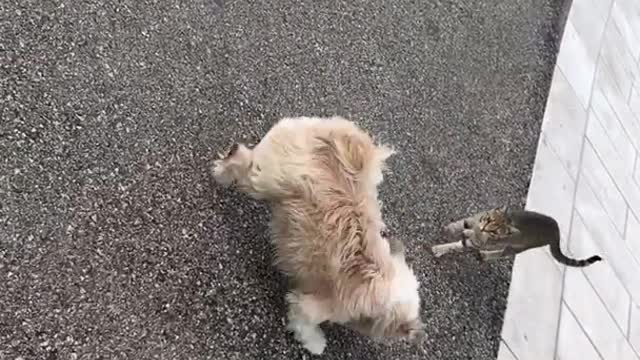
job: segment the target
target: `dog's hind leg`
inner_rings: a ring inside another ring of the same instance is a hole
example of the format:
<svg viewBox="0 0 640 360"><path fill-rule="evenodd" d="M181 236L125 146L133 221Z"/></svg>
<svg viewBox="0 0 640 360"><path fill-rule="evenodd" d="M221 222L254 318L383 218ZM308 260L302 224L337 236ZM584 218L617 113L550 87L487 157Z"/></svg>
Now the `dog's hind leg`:
<svg viewBox="0 0 640 360"><path fill-rule="evenodd" d="M310 353L318 355L323 353L327 342L324 334L320 328L319 324L330 319L332 315L331 308L327 302L319 298L313 294L303 294L297 291L287 294L286 300L289 305L287 329L293 333L296 340L300 342Z"/></svg>

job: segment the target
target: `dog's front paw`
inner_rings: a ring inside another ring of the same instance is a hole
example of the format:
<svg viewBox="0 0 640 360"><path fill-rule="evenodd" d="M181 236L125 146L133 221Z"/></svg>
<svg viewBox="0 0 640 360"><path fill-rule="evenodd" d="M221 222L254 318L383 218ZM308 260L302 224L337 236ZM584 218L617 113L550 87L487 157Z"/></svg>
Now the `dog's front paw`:
<svg viewBox="0 0 640 360"><path fill-rule="evenodd" d="M295 339L306 349L311 353L315 355L319 355L323 353L327 345L327 341L321 329L316 326L301 322L298 320L293 320L288 324L287 329L293 333Z"/></svg>
<svg viewBox="0 0 640 360"><path fill-rule="evenodd" d="M320 333L320 336L314 336L313 338L306 340L308 341L303 342L303 347L308 350L311 354L317 355L321 355L324 351L326 347L327 343L327 342L326 338L322 335Z"/></svg>

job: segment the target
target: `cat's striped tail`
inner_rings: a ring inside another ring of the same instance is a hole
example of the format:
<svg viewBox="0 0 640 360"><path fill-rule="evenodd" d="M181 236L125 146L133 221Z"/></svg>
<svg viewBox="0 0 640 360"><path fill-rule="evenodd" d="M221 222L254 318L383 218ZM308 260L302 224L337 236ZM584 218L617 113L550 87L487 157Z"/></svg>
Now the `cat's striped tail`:
<svg viewBox="0 0 640 360"><path fill-rule="evenodd" d="M573 259L568 257L562 253L560 247L559 242L551 242L550 247L551 253L556 260L565 265L575 267L584 267L590 265L603 259L600 256L596 255L590 257L586 259L579 260Z"/></svg>

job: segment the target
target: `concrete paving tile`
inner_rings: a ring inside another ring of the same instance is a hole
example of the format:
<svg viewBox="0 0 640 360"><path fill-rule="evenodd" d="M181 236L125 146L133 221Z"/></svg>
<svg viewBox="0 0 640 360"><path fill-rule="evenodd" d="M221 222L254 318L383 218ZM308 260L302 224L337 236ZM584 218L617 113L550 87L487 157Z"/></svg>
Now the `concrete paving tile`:
<svg viewBox="0 0 640 360"><path fill-rule="evenodd" d="M638 14L637 2L625 0L615 0L611 10L611 19L614 21L623 37L626 45L632 53L636 60L640 55L640 28Z"/></svg>
<svg viewBox="0 0 640 360"><path fill-rule="evenodd" d="M587 141L584 145L582 162L581 177L585 179L590 184L592 188L597 189L596 194L610 218L616 226L620 234L623 234L625 221L627 205L624 198L618 189L614 181L595 151L591 143Z"/></svg>
<svg viewBox="0 0 640 360"><path fill-rule="evenodd" d="M640 307L639 303L635 302L631 304L630 319L630 325L629 330L628 339L630 343L637 353L640 353Z"/></svg>
<svg viewBox="0 0 640 360"><path fill-rule="evenodd" d="M564 293L564 300L568 307L572 312L584 331L595 346L604 359L629 360L638 360L634 351L628 343L624 333L620 330L593 289L580 269L568 267L565 272Z"/></svg>
<svg viewBox="0 0 640 360"><path fill-rule="evenodd" d="M600 297L618 325L622 329L626 329L628 325L630 296L624 286L611 267L608 261L602 261L583 268L583 272ZM594 241L579 214L575 213L573 219L571 239L569 246L569 253L572 258L586 258L593 255L602 254L602 250Z"/></svg>
<svg viewBox="0 0 640 360"><path fill-rule="evenodd" d="M614 93L610 93L604 92L611 108L615 113L620 122L627 132L636 149L640 149L640 119L631 109L627 97L620 96Z"/></svg>
<svg viewBox="0 0 640 360"><path fill-rule="evenodd" d="M632 112L636 117L636 118L640 119L640 89L639 91L640 82L636 82L633 87L630 95L628 103L629 107Z"/></svg>
<svg viewBox="0 0 640 360"><path fill-rule="evenodd" d="M600 89L608 96L612 94L621 98L624 98L623 92L621 87L615 80L613 75L613 71L607 62L602 61L598 61L596 68L596 72L594 81L594 85L593 89Z"/></svg>
<svg viewBox="0 0 640 360"><path fill-rule="evenodd" d="M573 89L562 72L556 66L547 102L542 128L542 132L544 135L548 145L550 145L569 173L572 179L576 179L580 154L581 145L583 140L581 136L575 136L584 132L587 114L584 108Z"/></svg>
<svg viewBox="0 0 640 360"><path fill-rule="evenodd" d="M567 306L563 302L561 310L558 337L556 360L602 360L597 351Z"/></svg>
<svg viewBox="0 0 640 360"><path fill-rule="evenodd" d="M593 93L590 114L590 120L587 130L587 137L596 149L599 155L608 162L611 159L617 158L619 162L623 163L626 170L621 174L627 175L632 174L636 154L636 150L627 132L617 117L604 94L601 90L596 88Z"/></svg>
<svg viewBox="0 0 640 360"><path fill-rule="evenodd" d="M633 165L635 161L636 151L630 142L626 132L621 127L615 115L610 112L602 114L603 118L608 119L605 126L602 124L599 118L592 109L589 114L590 118L586 136L595 151L605 167L618 187L627 204L635 214L640 214L640 187L634 179L634 169ZM598 108L598 99L602 99L606 107L607 101L601 95L600 91L594 91L592 102L593 108Z"/></svg>
<svg viewBox="0 0 640 360"><path fill-rule="evenodd" d="M529 360L552 359L555 353L556 333L559 318L562 277L561 273L551 259L543 251L527 251L517 256L514 263L508 300L502 331L502 337L519 360Z"/></svg>
<svg viewBox="0 0 640 360"><path fill-rule="evenodd" d="M506 345L505 341L503 339L500 344L499 351L498 350L497 360L518 360L509 349Z"/></svg>
<svg viewBox="0 0 640 360"><path fill-rule="evenodd" d="M620 32L617 25L614 21L607 21L604 31L600 55L600 60L606 63L612 71L612 75L622 91L624 98L628 97L634 83L640 76L640 72L635 58L627 46L625 39Z"/></svg>
<svg viewBox="0 0 640 360"><path fill-rule="evenodd" d="M634 256L640 261L640 222L635 214L629 214L627 222L627 226L625 236L625 240L628 246L631 250ZM639 302L640 302L640 299L634 299Z"/></svg>
<svg viewBox="0 0 640 360"><path fill-rule="evenodd" d="M584 40L586 48L592 56L596 57L599 51L601 45L603 33L611 0L600 1L598 0L573 0L569 15L569 19L574 26L576 31ZM599 8L599 12L594 10Z"/></svg>
<svg viewBox="0 0 640 360"><path fill-rule="evenodd" d="M601 253L604 260L614 271L634 300L640 298L640 279L637 274L640 273L640 265L636 260L622 238L615 226L610 220L590 185L585 181L579 180L575 202L575 206L595 244L601 249Z"/></svg>
<svg viewBox="0 0 640 360"><path fill-rule="evenodd" d="M563 37L559 53L556 64L560 68L575 91L582 104L586 107L588 105L596 66L596 56L590 53L585 42L578 33L571 21L569 19L566 23Z"/></svg>

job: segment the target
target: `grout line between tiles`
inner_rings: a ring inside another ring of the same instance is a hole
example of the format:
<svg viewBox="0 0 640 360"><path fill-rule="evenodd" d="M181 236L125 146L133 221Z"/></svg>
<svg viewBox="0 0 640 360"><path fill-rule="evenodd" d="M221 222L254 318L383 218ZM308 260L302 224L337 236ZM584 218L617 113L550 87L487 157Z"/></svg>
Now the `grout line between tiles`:
<svg viewBox="0 0 640 360"><path fill-rule="evenodd" d="M614 186L616 191L620 194L620 196L623 200L627 209L631 208L628 201L619 185L616 181L615 178L604 164L605 164L604 159L599 155L592 142L588 138L587 141L592 149L597 158L601 164L608 178L610 179ZM596 192L596 197L599 201L605 211L614 224L615 225L617 219L614 218L614 215L609 213L604 205L605 201L598 196ZM622 237L624 234L624 228L621 230L616 228Z"/></svg>
<svg viewBox="0 0 640 360"><path fill-rule="evenodd" d="M601 200L595 195L596 191L595 191L593 186L587 180L586 184L589 188L589 189L593 194L593 196L596 200L598 204L600 204L601 209L603 210L609 219L610 222L613 227L616 228L616 227L615 223L611 220L611 215L609 215L606 209L603 205ZM623 247L624 245L627 251L635 261L637 266L640 266L640 261L635 255L633 251L629 247L625 240L624 242L623 240ZM616 229L618 232L619 230ZM630 213L633 214L633 212Z"/></svg>
<svg viewBox="0 0 640 360"><path fill-rule="evenodd" d="M591 338L580 322L578 318L573 311L567 302L563 299L561 305L564 304L564 305L570 314L574 319L583 333L591 344L598 355L602 360L605 360L604 356L600 353L600 351ZM556 356L557 358L557 353Z"/></svg>
<svg viewBox="0 0 640 360"><path fill-rule="evenodd" d="M625 219L624 224L622 237L623 241L626 241L627 234L627 230L629 218L629 214L631 211L630 207L628 206L627 206L625 214Z"/></svg>
<svg viewBox="0 0 640 360"><path fill-rule="evenodd" d="M602 304L610 318L612 319L616 326L623 335L626 340L627 337L626 332L618 322L615 318L611 311L587 275L584 271L584 269L581 269L581 272L585 278L587 282L596 295L596 296ZM632 300L631 296L627 291L627 289L623 287L625 291L625 293L629 299L630 304ZM637 352L636 355L640 355ZM634 351L635 353L635 348Z"/></svg>
<svg viewBox="0 0 640 360"><path fill-rule="evenodd" d="M626 336L627 340L630 340L631 318L632 319L631 313L632 311L633 298L630 298L628 316L627 323Z"/></svg>
<svg viewBox="0 0 640 360"><path fill-rule="evenodd" d="M633 140L635 137L631 134L631 130L629 130L630 126L625 126L625 124L620 117L618 113L612 103L607 94L603 90L603 96L607 103L607 104L614 114L616 119L621 126L624 132L634 148L638 152L638 147ZM629 108L629 113L633 116L635 121L639 120L633 111ZM629 106L625 102L624 106Z"/></svg>
<svg viewBox="0 0 640 360"><path fill-rule="evenodd" d="M519 360L519 359L516 354L512 350L505 339L502 338L502 342L501 342L513 357L517 360Z"/></svg>
<svg viewBox="0 0 640 360"><path fill-rule="evenodd" d="M624 282L622 280L617 274L613 268L612 267L613 274L614 272L615 277L620 283L625 290L625 291L629 296L631 299L631 293ZM577 217L581 220L584 225L585 221L582 214L576 209ZM574 253L569 250L569 253L570 251L572 255L576 255ZM588 228L586 228L587 232L591 233L590 232ZM597 248L601 251L603 249Z"/></svg>

